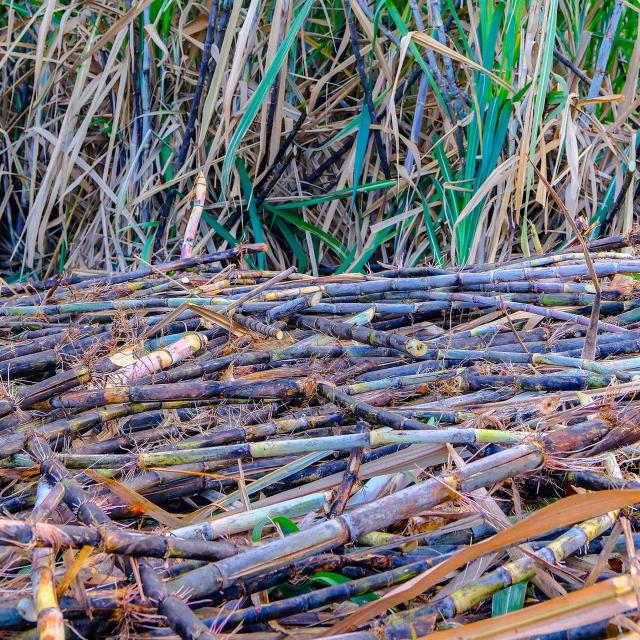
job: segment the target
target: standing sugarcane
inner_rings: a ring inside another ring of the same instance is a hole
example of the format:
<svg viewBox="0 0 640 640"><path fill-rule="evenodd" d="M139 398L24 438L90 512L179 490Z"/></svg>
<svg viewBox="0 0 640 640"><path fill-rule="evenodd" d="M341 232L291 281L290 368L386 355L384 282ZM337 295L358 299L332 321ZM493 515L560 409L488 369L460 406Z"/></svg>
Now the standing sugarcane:
<svg viewBox="0 0 640 640"><path fill-rule="evenodd" d="M185 232L180 255L181 259L188 259L192 257L192 251L206 197L206 192L207 186L204 174L201 170L196 178L190 199L192 207Z"/></svg>

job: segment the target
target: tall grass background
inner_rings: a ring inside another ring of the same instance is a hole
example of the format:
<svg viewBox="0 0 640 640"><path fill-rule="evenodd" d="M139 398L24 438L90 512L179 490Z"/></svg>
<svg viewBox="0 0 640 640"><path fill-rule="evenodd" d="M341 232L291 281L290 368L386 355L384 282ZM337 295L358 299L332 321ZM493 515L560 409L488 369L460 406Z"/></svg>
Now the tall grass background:
<svg viewBox="0 0 640 640"><path fill-rule="evenodd" d="M198 171L206 173L207 195L194 252L206 252L249 241L267 241L271 251L257 266L281 268L291 264L311 273L362 271L374 263L461 265L536 253L571 241L571 230L536 169L559 195L583 232L591 236L631 231L636 211L640 43L638 3L624 0L234 0L19 1L0 0L0 272L7 281L65 271L120 270L132 265L177 257L191 209L190 193Z"/></svg>

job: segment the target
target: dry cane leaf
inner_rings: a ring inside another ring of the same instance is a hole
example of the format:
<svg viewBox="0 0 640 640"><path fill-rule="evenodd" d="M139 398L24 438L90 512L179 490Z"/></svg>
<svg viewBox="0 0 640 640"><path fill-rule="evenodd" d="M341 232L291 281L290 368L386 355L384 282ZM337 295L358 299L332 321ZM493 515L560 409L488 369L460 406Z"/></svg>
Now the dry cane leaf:
<svg viewBox="0 0 640 640"><path fill-rule="evenodd" d="M252 335L252 333L243 328L228 317L201 306L199 305L188 303L187 306L190 310L194 311L207 320L222 328L227 330L236 337L240 337Z"/></svg>
<svg viewBox="0 0 640 640"><path fill-rule="evenodd" d="M84 472L94 480L105 484L112 493L122 500L128 505L134 508L138 513L142 513L152 517L160 523L171 528L178 528L184 525L182 521L177 517L167 512L132 489L126 486L114 479L107 478L90 469L88 469Z"/></svg>
<svg viewBox="0 0 640 640"><path fill-rule="evenodd" d="M75 555L72 549L68 550L67 557L72 560L66 565L67 569L58 584L56 590L56 595L59 599L65 594L70 585L74 582L80 571L85 565L90 555L94 552L94 548L90 546L84 546Z"/></svg>

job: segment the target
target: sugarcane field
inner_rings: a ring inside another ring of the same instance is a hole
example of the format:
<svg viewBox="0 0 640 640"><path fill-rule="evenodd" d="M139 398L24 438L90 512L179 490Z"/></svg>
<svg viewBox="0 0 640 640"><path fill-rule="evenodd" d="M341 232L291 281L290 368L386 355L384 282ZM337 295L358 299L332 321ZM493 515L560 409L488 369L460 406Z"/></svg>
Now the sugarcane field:
<svg viewBox="0 0 640 640"><path fill-rule="evenodd" d="M27 640L629 640L640 638L640 6L634 0L0 0L0 638Z"/></svg>

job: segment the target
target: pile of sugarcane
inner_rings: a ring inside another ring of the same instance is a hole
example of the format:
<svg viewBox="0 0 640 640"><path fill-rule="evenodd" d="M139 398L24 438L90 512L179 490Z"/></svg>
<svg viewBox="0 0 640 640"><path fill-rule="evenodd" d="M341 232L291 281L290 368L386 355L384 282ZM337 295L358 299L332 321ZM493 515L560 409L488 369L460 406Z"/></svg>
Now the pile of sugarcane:
<svg viewBox="0 0 640 640"><path fill-rule="evenodd" d="M254 638L347 638L351 640L408 640L412 638L571 637L570 629L593 638L638 630L637 488L635 477L640 438L640 281L640 261L633 256L640 234L570 244L555 254L460 268L371 266L369 273L314 276L256 269L264 245L248 245L202 257L188 257L115 275L77 274L45 281L2 285L0 303L0 545L1 549L0 634L13 638Z"/></svg>

